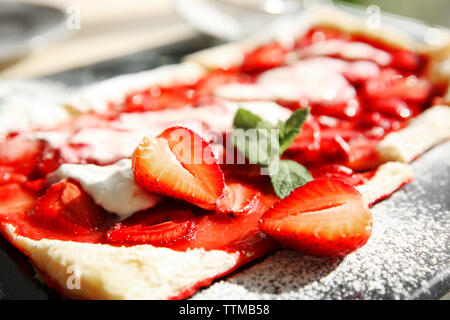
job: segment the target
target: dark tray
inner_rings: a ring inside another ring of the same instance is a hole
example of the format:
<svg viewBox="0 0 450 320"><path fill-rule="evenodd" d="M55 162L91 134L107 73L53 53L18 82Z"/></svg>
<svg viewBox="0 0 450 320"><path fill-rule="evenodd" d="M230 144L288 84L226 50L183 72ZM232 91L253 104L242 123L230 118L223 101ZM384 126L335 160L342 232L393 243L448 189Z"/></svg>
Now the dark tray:
<svg viewBox="0 0 450 320"><path fill-rule="evenodd" d="M450 291L450 254L448 237L450 228L450 141L431 150L412 164L416 179L391 197L374 206L374 234L366 246L344 259L326 260L311 259L288 250L281 250L274 255L235 272L226 278L199 292L194 298L205 299L417 299L437 299ZM84 67L71 70L41 78L61 82L70 87L75 87L121 74L150 69L160 65L178 62L184 55L220 43L216 40L203 36L175 44ZM35 278L33 268L26 257L0 236L0 299L60 299L59 294L48 288Z"/></svg>

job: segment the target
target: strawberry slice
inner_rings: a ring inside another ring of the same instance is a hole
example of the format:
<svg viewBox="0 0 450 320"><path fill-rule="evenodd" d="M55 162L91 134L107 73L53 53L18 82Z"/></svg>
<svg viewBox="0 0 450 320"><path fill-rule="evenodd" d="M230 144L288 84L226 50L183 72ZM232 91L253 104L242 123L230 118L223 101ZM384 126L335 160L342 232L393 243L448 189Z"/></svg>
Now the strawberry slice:
<svg viewBox="0 0 450 320"><path fill-rule="evenodd" d="M12 183L10 184L0 185L0 214L23 212L27 211L33 208L36 201L36 197L25 189L20 184L16 183Z"/></svg>
<svg viewBox="0 0 450 320"><path fill-rule="evenodd" d="M18 173L14 173L14 168L8 167L1 167L0 165L0 185L14 183L12 182L22 183L26 183L28 179L25 175Z"/></svg>
<svg viewBox="0 0 450 320"><path fill-rule="evenodd" d="M187 128L176 126L167 129L157 137L146 136L136 149L132 159L134 176L137 183L147 191L187 201L206 209L215 209L218 198L222 195L224 187L224 179L223 174L215 158L210 145L197 134Z"/></svg>
<svg viewBox="0 0 450 320"><path fill-rule="evenodd" d="M55 228L60 231L78 235L88 234L95 230L106 221L106 214L102 208L95 204L93 200L81 187L74 183L64 179L63 181L50 186L45 193L38 200L36 204L35 217L37 222L46 224Z"/></svg>
<svg viewBox="0 0 450 320"><path fill-rule="evenodd" d="M194 226L194 216L190 209L186 208L179 209L167 208L155 208L135 214L130 218L122 222L116 224L108 231L106 236L109 242L113 243L144 244L164 245L170 244L181 238L187 238L192 231Z"/></svg>
<svg viewBox="0 0 450 320"><path fill-rule="evenodd" d="M265 233L286 246L308 255L319 257L325 257L344 256L364 245L370 237L372 229L372 216L360 193L356 189L342 181L333 179L318 179L310 182L305 185L294 190L289 196L277 203L261 216L260 228Z"/></svg>
<svg viewBox="0 0 450 320"><path fill-rule="evenodd" d="M372 101L371 106L371 110L378 111L386 116L395 118L399 120L408 119L420 113L420 109L419 106L413 103L409 103L409 104L404 101L400 99L394 98L390 98L386 99L379 99Z"/></svg>
<svg viewBox="0 0 450 320"><path fill-rule="evenodd" d="M190 85L180 85L166 88L165 87L155 86L143 91L132 93L125 98L124 105L124 112L153 111L167 109L178 109L191 104L194 92Z"/></svg>
<svg viewBox="0 0 450 320"><path fill-rule="evenodd" d="M194 89L195 91L195 99L197 99L214 95L214 91L217 87L228 84L235 83L249 83L253 80L250 76L242 74L237 73L236 70L225 70L219 69L209 73L208 75L200 79L196 84Z"/></svg>
<svg viewBox="0 0 450 320"><path fill-rule="evenodd" d="M429 81L425 79L416 77L412 75L408 77L403 76L393 69L387 69L382 71L379 77L368 80L364 85L362 89L366 97L370 99L386 99L395 98L414 103L423 103L428 99L432 91L432 87Z"/></svg>
<svg viewBox="0 0 450 320"><path fill-rule="evenodd" d="M14 168L15 172L29 176L34 172L38 165L40 157L44 147L44 141L27 139L20 136L14 136L6 139L0 143L0 165L2 166Z"/></svg>
<svg viewBox="0 0 450 320"><path fill-rule="evenodd" d="M391 67L392 65L392 67L408 71L417 71L421 64L421 59L419 55L408 50L400 49L396 50L395 50L391 53L392 57Z"/></svg>
<svg viewBox="0 0 450 320"><path fill-rule="evenodd" d="M224 192L217 202L217 212L224 214L231 214L235 216L242 215L247 213L258 205L258 203L261 199L261 193L255 188L248 184L243 183L236 181L227 182L225 187Z"/></svg>
<svg viewBox="0 0 450 320"><path fill-rule="evenodd" d="M351 169L345 166L338 164L327 164L329 165L321 166L311 170L312 176L316 179L320 178L325 179L336 179L341 180L353 186L356 186L364 183L368 181L366 174L355 172Z"/></svg>
<svg viewBox="0 0 450 320"><path fill-rule="evenodd" d="M261 46L246 55L243 62L241 66L241 70L245 72L252 72L261 71L273 68L278 67L284 64L285 57L288 51L278 43L274 42L266 45Z"/></svg>

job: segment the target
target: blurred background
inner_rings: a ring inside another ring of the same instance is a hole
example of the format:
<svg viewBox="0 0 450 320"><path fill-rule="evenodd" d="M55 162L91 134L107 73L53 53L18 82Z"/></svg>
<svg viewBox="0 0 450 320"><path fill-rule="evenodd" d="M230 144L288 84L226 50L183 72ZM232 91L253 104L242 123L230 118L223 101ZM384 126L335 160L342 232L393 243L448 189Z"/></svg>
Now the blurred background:
<svg viewBox="0 0 450 320"><path fill-rule="evenodd" d="M432 26L439 25L450 27L450 0L363 0L341 1L321 0L190 0L38 0L6 1L0 0L0 79L39 77L112 59L191 39L197 39L205 34L216 40L208 41L206 45L239 39L252 31L283 14L288 15L318 2L339 5L360 6L361 14L369 14L378 8L384 11L421 20Z"/></svg>

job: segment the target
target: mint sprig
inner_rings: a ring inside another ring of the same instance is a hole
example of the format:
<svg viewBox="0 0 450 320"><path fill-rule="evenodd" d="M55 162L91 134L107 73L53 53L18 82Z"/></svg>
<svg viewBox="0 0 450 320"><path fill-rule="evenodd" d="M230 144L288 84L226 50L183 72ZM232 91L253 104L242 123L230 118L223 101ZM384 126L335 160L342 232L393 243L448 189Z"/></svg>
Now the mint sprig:
<svg viewBox="0 0 450 320"><path fill-rule="evenodd" d="M308 170L300 164L291 160L281 160L282 154L287 150L299 133L310 111L310 108L300 109L293 112L286 122L278 121L276 128L269 122L265 121L255 114L245 109L239 108L234 117L232 142L241 153L252 163L256 163L262 167L267 168L274 190L278 197L283 198L287 196L295 189L305 184L313 179Z"/></svg>

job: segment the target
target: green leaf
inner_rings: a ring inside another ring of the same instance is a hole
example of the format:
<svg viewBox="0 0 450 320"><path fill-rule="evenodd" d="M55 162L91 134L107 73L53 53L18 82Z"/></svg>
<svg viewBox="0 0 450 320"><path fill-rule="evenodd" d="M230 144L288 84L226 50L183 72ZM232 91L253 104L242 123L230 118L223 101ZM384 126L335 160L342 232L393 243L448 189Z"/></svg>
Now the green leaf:
<svg viewBox="0 0 450 320"><path fill-rule="evenodd" d="M274 161L269 164L268 170L274 190L278 197L283 198L287 197L293 190L313 180L312 176L306 168L298 163L294 161L288 160L280 160L278 161Z"/></svg>
<svg viewBox="0 0 450 320"><path fill-rule="evenodd" d="M280 157L284 152L291 144L300 132L302 127L308 116L310 111L310 107L294 111L287 121L281 125L279 121L278 127L280 131L279 139L280 149Z"/></svg>
<svg viewBox="0 0 450 320"><path fill-rule="evenodd" d="M233 130L232 141L238 150L243 153L250 163L256 163L263 167L267 167L275 193L281 198L283 198L290 194L293 190L305 184L313 179L308 170L297 162L289 160L281 160L280 158L283 153L292 143L299 133L309 113L310 108L296 110L284 124L281 120L277 122L277 129L269 122L263 120L258 116L247 110L239 108L233 121Z"/></svg>
<svg viewBox="0 0 450 320"><path fill-rule="evenodd" d="M251 163L258 164L262 166L267 166L270 162L272 158L278 157L279 153L279 149L278 132L271 123L263 120L258 116L247 110L239 108L233 120L233 129L232 142L237 148Z"/></svg>
<svg viewBox="0 0 450 320"><path fill-rule="evenodd" d="M245 130L241 129L233 129L232 142L237 148L248 159L250 163L266 166L274 159L278 159L279 155L279 150L278 131L273 128L267 128L262 125L261 129L258 124L257 127L253 129L249 129Z"/></svg>
<svg viewBox="0 0 450 320"><path fill-rule="evenodd" d="M241 129L245 130L257 128L258 124L260 127L269 128L273 128L273 126L268 122L263 120L257 115L249 111L242 108L239 108L236 113L233 122L233 128L236 129Z"/></svg>

